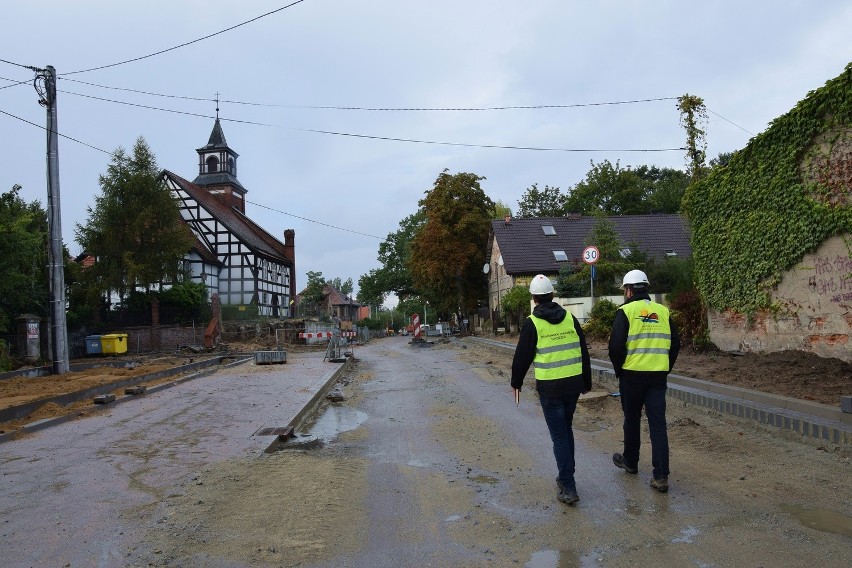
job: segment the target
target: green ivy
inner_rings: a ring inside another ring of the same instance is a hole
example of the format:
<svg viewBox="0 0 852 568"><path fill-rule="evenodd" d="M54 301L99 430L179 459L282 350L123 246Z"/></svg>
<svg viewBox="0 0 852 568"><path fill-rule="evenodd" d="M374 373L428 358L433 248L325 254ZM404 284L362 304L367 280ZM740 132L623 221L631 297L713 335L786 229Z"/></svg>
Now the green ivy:
<svg viewBox="0 0 852 568"><path fill-rule="evenodd" d="M849 145L852 141L852 66L851 62L840 76L827 82L825 86L810 93L788 113L774 120L768 129L751 140L747 146L733 155L727 166L714 169L709 176L690 185L684 199L684 209L690 219L696 284L708 307L749 313L772 308L771 294L785 272L830 237L852 232L852 204L848 179L848 153L845 160L827 160L839 144Z"/></svg>

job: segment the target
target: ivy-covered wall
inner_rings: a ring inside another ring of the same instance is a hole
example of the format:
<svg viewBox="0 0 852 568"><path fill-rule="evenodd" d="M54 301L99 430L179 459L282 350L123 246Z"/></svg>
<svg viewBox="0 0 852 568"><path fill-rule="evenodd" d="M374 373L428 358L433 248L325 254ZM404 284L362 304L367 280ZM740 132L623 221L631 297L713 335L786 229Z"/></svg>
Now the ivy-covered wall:
<svg viewBox="0 0 852 568"><path fill-rule="evenodd" d="M739 321L743 327L752 327L768 318L798 318L797 300L786 302L776 293L784 275L800 262L806 254L813 253L831 237L839 237L847 259L852 248L852 64L848 64L841 75L812 92L791 111L773 121L769 128L734 155L727 166L715 170L706 178L692 185L685 196L684 207L691 224L696 283L711 312L711 320L722 313L729 323ZM833 308L852 314L852 302L841 302Z"/></svg>

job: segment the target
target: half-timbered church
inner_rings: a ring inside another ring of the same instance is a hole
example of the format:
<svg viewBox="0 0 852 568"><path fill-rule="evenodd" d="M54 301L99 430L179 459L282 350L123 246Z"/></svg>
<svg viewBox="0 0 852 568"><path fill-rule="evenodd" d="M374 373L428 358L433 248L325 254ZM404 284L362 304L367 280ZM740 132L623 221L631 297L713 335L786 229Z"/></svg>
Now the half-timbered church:
<svg viewBox="0 0 852 568"><path fill-rule="evenodd" d="M164 179L178 201L183 220L187 223L196 239L195 245L185 258L194 280L206 284L210 297L217 293L223 305L256 306L258 315L281 317L290 316L296 288L295 267L294 231L290 229L283 232L284 242L278 240L246 216L245 207L247 191L237 179L237 166L238 154L228 146L220 122L217 116L208 144L197 149L199 170L197 177L191 182L167 170L163 172Z"/></svg>

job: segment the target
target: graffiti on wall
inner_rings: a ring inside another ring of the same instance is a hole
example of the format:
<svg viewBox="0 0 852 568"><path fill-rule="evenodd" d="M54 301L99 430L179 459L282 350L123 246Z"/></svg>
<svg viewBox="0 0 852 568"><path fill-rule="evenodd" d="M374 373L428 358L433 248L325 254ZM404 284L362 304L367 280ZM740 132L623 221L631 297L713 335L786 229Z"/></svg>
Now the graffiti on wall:
<svg viewBox="0 0 852 568"><path fill-rule="evenodd" d="M822 256L815 259L814 275L809 280L809 286L817 295L827 296L830 301L838 303L852 300L852 259L848 256L837 255L835 256Z"/></svg>

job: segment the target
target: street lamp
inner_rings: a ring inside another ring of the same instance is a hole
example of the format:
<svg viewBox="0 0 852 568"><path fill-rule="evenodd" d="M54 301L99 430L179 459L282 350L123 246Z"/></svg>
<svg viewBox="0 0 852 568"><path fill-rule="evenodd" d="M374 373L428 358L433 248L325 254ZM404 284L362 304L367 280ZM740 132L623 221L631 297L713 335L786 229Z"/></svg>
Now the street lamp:
<svg viewBox="0 0 852 568"><path fill-rule="evenodd" d="M424 325L428 324L427 323L427 311L428 301L427 299L424 303Z"/></svg>

